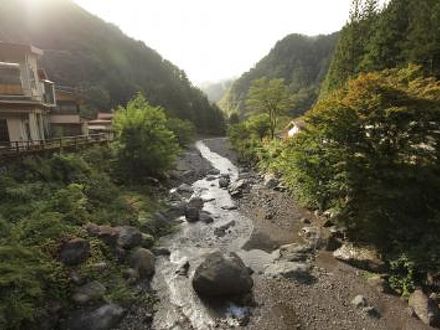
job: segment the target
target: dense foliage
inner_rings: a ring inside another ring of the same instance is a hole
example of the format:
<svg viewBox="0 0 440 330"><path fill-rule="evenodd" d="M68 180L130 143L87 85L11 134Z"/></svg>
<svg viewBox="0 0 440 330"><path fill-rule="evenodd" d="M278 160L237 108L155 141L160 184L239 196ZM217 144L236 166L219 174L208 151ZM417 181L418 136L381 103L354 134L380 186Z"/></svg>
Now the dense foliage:
<svg viewBox="0 0 440 330"><path fill-rule="evenodd" d="M436 0L392 0L380 11L377 0L354 0L349 23L343 28L323 89L323 94L343 86L346 81L360 73L397 67L404 67L411 63L421 65L427 74L440 77L440 3Z"/></svg>
<svg viewBox="0 0 440 330"><path fill-rule="evenodd" d="M310 108L314 103L319 93L320 85L326 74L332 57L333 51L337 38L337 33L326 36L309 37L297 34L292 34L279 41L266 57L257 63L255 67L235 81L224 97L219 103L223 110L229 114L235 112L242 114L246 111L245 102L248 92L253 81L265 77L270 79L277 78L283 79L294 97L294 102L290 112L291 115L300 115Z"/></svg>
<svg viewBox="0 0 440 330"><path fill-rule="evenodd" d="M29 158L11 165L0 177L0 329L33 329L35 324L52 324L56 319L51 313L51 308L58 305L68 310L74 306L71 299L73 287L68 275L74 270L82 277L98 280L107 287L106 301L124 304L133 299L135 293L122 276L122 265L117 263L108 246L95 238L90 237L82 225L91 222L98 224L144 226L142 222L151 211L158 207L152 200L152 196L147 186L121 186L114 183L114 178L108 165L113 157L109 147L97 147L83 152L83 155L54 155L48 158ZM91 244L91 257L84 264L77 266L66 266L59 261L58 254L62 243L73 237L86 238ZM104 270L97 270L93 265L104 262L107 266ZM159 233L150 231L151 236Z"/></svg>
<svg viewBox="0 0 440 330"><path fill-rule="evenodd" d="M246 99L246 105L249 112L263 113L267 115L269 119L269 129L271 138L273 139L275 135L275 131L278 125L279 118L289 110L292 106L292 99L289 90L285 85L283 79L272 79L270 80L265 77L255 80L250 87L248 95Z"/></svg>
<svg viewBox="0 0 440 330"><path fill-rule="evenodd" d="M440 270L440 258L436 241L440 233L440 199L438 193L440 186L440 82L434 78L425 78L422 68L413 66L401 69L393 69L363 74L349 82L346 87L335 92L320 101L305 117L307 128L290 140L282 141L259 142L253 134L247 133L238 136L233 128L230 129L232 142L242 153L256 161L261 168L278 173L297 199L306 206L324 211L330 209L337 214L338 221L345 225L351 238L357 242L375 244L391 261L391 270L399 274L390 278L393 287L405 294L414 289L414 282L423 273Z"/></svg>
<svg viewBox="0 0 440 330"><path fill-rule="evenodd" d="M167 126L173 124L175 129L183 132L181 139L186 139L187 132L184 132L187 128L179 124L174 120L169 124L165 112L162 108L151 106L141 94L129 101L125 108L120 107L115 114L113 126L115 131L116 137L115 146L119 168L122 175L134 180L138 180L149 175L158 175L171 168L178 153L179 147L177 139L173 132Z"/></svg>
<svg viewBox="0 0 440 330"><path fill-rule="evenodd" d="M51 79L58 84L82 89L90 106L99 110L108 110L121 104L125 104L138 92L142 92L153 105L165 107L171 115L190 120L194 123L199 131L209 133L222 133L224 129L222 113L217 106L211 104L200 90L192 86L185 73L143 43L132 39L123 34L116 26L106 23L97 17L90 14L69 0L50 0L33 2L31 7L28 0L4 0L0 13L0 40L23 43L31 43L45 50L43 64Z"/></svg>

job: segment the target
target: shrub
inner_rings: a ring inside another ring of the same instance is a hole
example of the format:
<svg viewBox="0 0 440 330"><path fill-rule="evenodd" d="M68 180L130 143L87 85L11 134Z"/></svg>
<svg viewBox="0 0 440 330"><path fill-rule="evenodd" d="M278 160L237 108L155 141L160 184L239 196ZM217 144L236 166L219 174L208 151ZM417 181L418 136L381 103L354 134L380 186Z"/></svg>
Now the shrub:
<svg viewBox="0 0 440 330"><path fill-rule="evenodd" d="M169 118L167 121L167 128L174 133L180 146L182 147L186 146L192 142L195 136L196 132L195 126L192 122L188 120L184 120L177 118Z"/></svg>
<svg viewBox="0 0 440 330"><path fill-rule="evenodd" d="M114 122L114 127L116 135L115 150L116 148L117 160L121 175L133 180L138 180L145 176L152 175L159 175L171 168L179 150L176 138L172 131L167 128L167 119L163 108L150 106L142 95L138 95L128 103L126 108L119 108L115 115Z"/></svg>

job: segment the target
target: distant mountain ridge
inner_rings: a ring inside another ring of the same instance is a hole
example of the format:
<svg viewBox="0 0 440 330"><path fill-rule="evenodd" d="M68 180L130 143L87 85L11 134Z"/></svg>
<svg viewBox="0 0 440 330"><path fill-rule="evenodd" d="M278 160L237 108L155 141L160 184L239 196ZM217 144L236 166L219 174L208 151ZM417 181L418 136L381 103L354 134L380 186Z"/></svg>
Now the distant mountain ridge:
<svg viewBox="0 0 440 330"><path fill-rule="evenodd" d="M163 106L173 115L193 121L200 131L217 133L223 130L223 119L221 111L215 106L211 104L203 93L192 85L183 71L162 57L154 50L148 47L142 42L129 38L118 28L89 13L69 0L47 0L33 3L31 9L27 0L3 0L0 12L0 40L19 43L31 43L44 50L43 64L52 80L59 84L83 88L89 105L98 109L105 110L127 102L138 91L142 91L152 104Z"/></svg>
<svg viewBox="0 0 440 330"><path fill-rule="evenodd" d="M234 79L226 79L228 80L224 80L217 82L210 82L204 83L200 85L201 90L205 93L210 101L216 103L221 100L226 93L234 82Z"/></svg>
<svg viewBox="0 0 440 330"><path fill-rule="evenodd" d="M245 73L233 83L230 89L219 103L220 107L228 114L235 112L242 114L245 112L245 102L246 96L253 80L264 77L273 78L283 78L295 97L294 111L290 115L300 115L310 108L316 100L319 93L320 86L327 73L338 37L338 33L334 33L329 35L322 35L311 37L299 34L293 34L289 35L277 42L273 49L249 71Z"/></svg>

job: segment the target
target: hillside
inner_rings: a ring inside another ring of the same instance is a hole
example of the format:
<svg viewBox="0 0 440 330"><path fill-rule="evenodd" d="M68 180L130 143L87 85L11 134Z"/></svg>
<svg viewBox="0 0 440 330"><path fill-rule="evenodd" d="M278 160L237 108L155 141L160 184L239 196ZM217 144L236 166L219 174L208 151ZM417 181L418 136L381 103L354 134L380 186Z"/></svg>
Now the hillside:
<svg viewBox="0 0 440 330"><path fill-rule="evenodd" d="M320 85L327 72L337 38L337 33L329 35L322 35L314 37L310 37L298 34L292 34L279 41L266 57L256 64L256 66L249 71L243 74L239 79L235 81L231 88L219 104L226 113L237 111L241 113L244 111L244 101L250 86L253 80L264 77L275 78L284 78L286 82L296 97L295 109L291 114L301 114L311 107L318 95Z"/></svg>
<svg viewBox="0 0 440 330"><path fill-rule="evenodd" d="M124 104L138 91L142 91L151 103L165 107L173 115L192 120L201 131L210 132L217 132L222 130L222 116L218 108L210 104L205 95L198 89L193 87L183 71L162 57L158 53L141 42L129 38L118 28L89 13L69 0L46 0L33 3L23 0L4 0L0 13L0 40L21 43L32 43L45 51L43 63L51 79L59 84L83 88L85 92L89 105L104 111L120 104Z"/></svg>
<svg viewBox="0 0 440 330"><path fill-rule="evenodd" d="M208 82L203 84L200 86L201 90L205 93L210 101L216 103L220 101L229 89L233 83L235 81L232 79L227 79L229 80L225 80L217 82L212 83Z"/></svg>
<svg viewBox="0 0 440 330"><path fill-rule="evenodd" d="M362 72L378 71L398 67L405 67L409 64L416 64L421 66L428 75L440 77L440 4L438 0L390 0L382 11L375 0L365 0L354 7L348 24L342 29L340 39L336 47L334 56L322 90L323 94L344 85L346 81Z"/></svg>

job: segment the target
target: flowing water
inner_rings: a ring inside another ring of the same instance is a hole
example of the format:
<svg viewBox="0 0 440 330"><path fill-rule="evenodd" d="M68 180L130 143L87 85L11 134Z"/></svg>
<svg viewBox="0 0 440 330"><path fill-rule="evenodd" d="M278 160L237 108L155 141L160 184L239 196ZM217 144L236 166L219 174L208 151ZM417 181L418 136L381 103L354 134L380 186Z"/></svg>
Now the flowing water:
<svg viewBox="0 0 440 330"><path fill-rule="evenodd" d="M235 252L255 271L260 271L274 259L274 255L260 250L246 251L242 248L249 239L253 229L252 221L241 214L236 210L229 210L235 203L229 194L227 190L219 188L218 180L210 181L205 178L194 183L194 196L201 196L206 202L203 209L210 212L215 219L214 223L206 224L201 222L191 223L183 221L176 233L161 239L160 245L168 248L172 252L169 257L160 257L156 265L156 275L153 281L153 288L157 291L160 301L158 309L155 315L154 329L193 329L202 330L224 328L229 328L237 324L239 318L247 312L246 308L237 306L230 302L219 301L203 302L195 293L192 287L191 279L196 268L202 261L205 254L217 249L226 252ZM202 156L209 161L222 174L229 174L232 182L239 178L239 169L227 159L211 151L201 140L195 144ZM214 233L215 228L225 224L233 220L236 224L230 228L224 237L217 237ZM183 276L176 273L185 262L189 262L190 266L188 276Z"/></svg>

